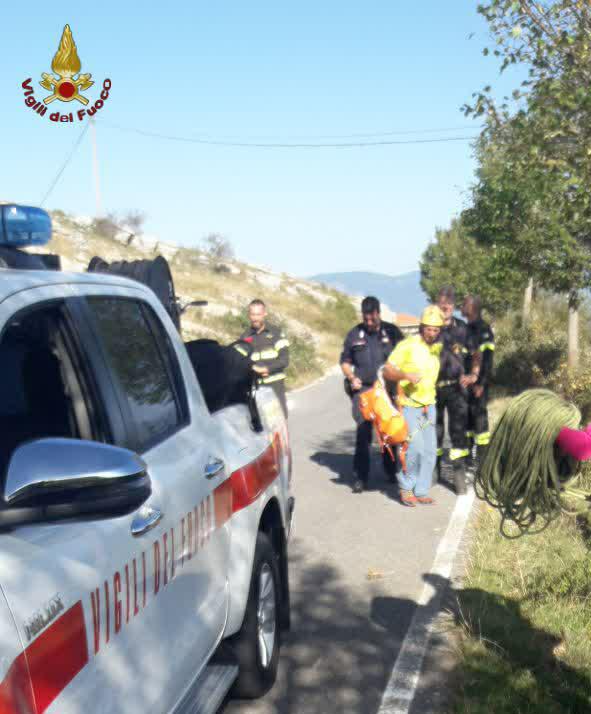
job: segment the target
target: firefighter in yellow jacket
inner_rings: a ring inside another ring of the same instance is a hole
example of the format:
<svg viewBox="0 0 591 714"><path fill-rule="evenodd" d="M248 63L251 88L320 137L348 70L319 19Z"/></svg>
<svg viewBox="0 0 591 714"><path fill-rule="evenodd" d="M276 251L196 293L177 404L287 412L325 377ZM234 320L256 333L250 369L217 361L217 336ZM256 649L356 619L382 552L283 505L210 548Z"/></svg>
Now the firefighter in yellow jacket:
<svg viewBox="0 0 591 714"><path fill-rule="evenodd" d="M422 314L419 334L405 339L397 345L391 354L384 369L384 376L387 380L399 382L402 393L400 400L409 433L409 446L406 456L407 466L406 473L399 472L400 499L403 505L413 507L418 504L433 504L433 499L428 495L432 482L432 476L436 461L437 442L436 435L436 385L439 372L441 345L438 340L443 323L443 315L437 306L428 306Z"/></svg>

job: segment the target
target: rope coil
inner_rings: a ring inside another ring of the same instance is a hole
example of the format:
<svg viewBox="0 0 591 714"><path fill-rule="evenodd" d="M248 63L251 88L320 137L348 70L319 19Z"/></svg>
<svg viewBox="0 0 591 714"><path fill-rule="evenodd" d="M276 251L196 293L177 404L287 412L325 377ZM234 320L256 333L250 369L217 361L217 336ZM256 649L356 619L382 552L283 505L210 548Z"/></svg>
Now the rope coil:
<svg viewBox="0 0 591 714"><path fill-rule="evenodd" d="M527 533L536 533L543 530L562 513L570 513L562 500L565 495L571 495L571 487L579 476L579 462L562 453L554 444L562 427L579 428L581 421L581 414L576 406L567 402L551 391L543 389L529 390L514 398L494 429L485 459L475 478L475 489L478 497L501 512L501 533L507 537L517 537ZM511 534L506 530L509 522L515 523L519 531L517 536ZM572 488L572 496L580 498L582 492ZM543 523L534 529L536 521Z"/></svg>

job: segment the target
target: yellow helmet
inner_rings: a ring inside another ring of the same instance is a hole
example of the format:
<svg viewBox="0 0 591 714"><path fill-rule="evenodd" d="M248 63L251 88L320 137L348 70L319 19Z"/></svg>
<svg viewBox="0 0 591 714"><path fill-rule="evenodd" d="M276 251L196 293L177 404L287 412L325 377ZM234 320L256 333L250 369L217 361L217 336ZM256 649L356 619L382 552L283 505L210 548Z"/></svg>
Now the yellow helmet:
<svg viewBox="0 0 591 714"><path fill-rule="evenodd" d="M441 311L438 307L434 305L430 305L424 309L421 318L421 324L426 326L435 327L441 327L444 325L444 321L443 316Z"/></svg>

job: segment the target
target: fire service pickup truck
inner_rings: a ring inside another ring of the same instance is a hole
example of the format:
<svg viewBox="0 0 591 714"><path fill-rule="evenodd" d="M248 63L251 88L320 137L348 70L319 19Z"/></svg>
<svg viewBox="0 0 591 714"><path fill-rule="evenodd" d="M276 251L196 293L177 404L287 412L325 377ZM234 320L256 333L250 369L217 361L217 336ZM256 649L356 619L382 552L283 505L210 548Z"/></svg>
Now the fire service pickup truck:
<svg viewBox="0 0 591 714"><path fill-rule="evenodd" d="M281 632L289 627L287 544L293 508L290 486L291 459L287 428L279 403L270 389L242 389L218 368L227 361L233 376L241 371L232 361L239 351L203 341L186 345L181 339L176 318L150 287L95 259L94 271L70 275L55 269L55 261L20 251L18 246L45 243L51 235L50 217L38 209L3 204L0 208L0 534L0 714L124 714L216 712L228 693L251 699L269 690L276 676ZM154 266L135 266L138 278Z"/></svg>

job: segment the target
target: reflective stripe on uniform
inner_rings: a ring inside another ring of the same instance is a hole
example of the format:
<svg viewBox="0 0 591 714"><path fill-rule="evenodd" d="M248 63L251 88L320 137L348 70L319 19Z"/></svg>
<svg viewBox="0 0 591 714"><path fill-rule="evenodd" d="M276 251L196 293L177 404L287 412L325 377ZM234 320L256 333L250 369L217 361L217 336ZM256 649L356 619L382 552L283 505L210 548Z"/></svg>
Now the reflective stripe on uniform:
<svg viewBox="0 0 591 714"><path fill-rule="evenodd" d="M466 437L469 438L473 438L474 436L474 432L472 431L466 431Z"/></svg>
<svg viewBox="0 0 591 714"><path fill-rule="evenodd" d="M488 342L480 345L479 350L482 352L489 350L494 351L495 347L494 343L490 342Z"/></svg>
<svg viewBox="0 0 591 714"><path fill-rule="evenodd" d="M244 348L240 346L236 346L235 344L235 348L237 352L238 352L245 357L248 357L248 351Z"/></svg>
<svg viewBox="0 0 591 714"><path fill-rule="evenodd" d="M459 379L453 379L449 380L445 380L437 382L436 387L437 389L441 389L449 386L456 385L459 383Z"/></svg>
<svg viewBox="0 0 591 714"><path fill-rule="evenodd" d="M265 385L269 384L285 379L286 374L282 373L276 373L278 374L269 375L268 377L264 377L260 380L262 384L266 384Z"/></svg>
<svg viewBox="0 0 591 714"><path fill-rule="evenodd" d="M442 448L437 448L436 454L438 458L439 457L443 456L444 452L444 449Z"/></svg>
<svg viewBox="0 0 591 714"><path fill-rule="evenodd" d="M491 436L490 432L483 432L485 433L476 434L474 441L477 446L484 446L489 444Z"/></svg>
<svg viewBox="0 0 591 714"><path fill-rule="evenodd" d="M290 346L289 340L285 338L281 338L278 342L275 343L275 349L278 351L282 349Z"/></svg>
<svg viewBox="0 0 591 714"><path fill-rule="evenodd" d="M278 352L274 349L269 349L258 352L254 352L251 356L251 359L253 362L270 359L274 359L278 357Z"/></svg>
<svg viewBox="0 0 591 714"><path fill-rule="evenodd" d="M449 452L449 458L453 461L469 456L469 449L460 449L452 448Z"/></svg>

